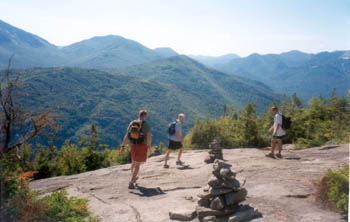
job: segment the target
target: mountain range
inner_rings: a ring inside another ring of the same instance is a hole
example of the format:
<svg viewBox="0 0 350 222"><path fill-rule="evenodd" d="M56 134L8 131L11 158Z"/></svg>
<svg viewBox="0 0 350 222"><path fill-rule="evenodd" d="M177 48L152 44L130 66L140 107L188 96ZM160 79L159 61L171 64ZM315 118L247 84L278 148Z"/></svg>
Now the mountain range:
<svg viewBox="0 0 350 222"><path fill-rule="evenodd" d="M146 47L135 41L124 38L120 36L110 35L98 37L94 37L90 39L81 41L67 46L61 47L56 46L37 36L12 26L0 20L0 69L7 67L9 58L13 55L12 67L20 68L41 67L54 67L65 66L86 68L103 69L120 68L152 61L177 55L176 52L168 48L160 48L153 50Z"/></svg>
<svg viewBox="0 0 350 222"><path fill-rule="evenodd" d="M14 75L19 75L29 97L22 98L21 103L27 109L37 111L49 108L58 113L60 128L57 139L59 144L68 139L76 142L82 134L86 133L93 122L100 129L102 141L112 146L120 142L129 121L137 117L138 109L148 109L150 113L149 118L156 143L166 140L166 128L169 122L173 120L179 112L184 112L186 116L185 132L191 128L195 119L204 119L208 117L217 117L221 115L224 104L233 105L236 110L243 108L249 101L255 103L260 114L273 102L278 102L283 94L290 94L295 92L305 100L313 96L328 95L335 87L338 95L345 95L349 87L350 51L325 52L316 54L311 54L295 51L279 54L271 54L265 55L253 54L247 57L240 57L234 54L217 57L180 55L169 47L150 49L135 41L114 35L95 37L63 47L58 47L35 35L12 26L0 20L0 69L6 68L10 57L14 55L11 65Z"/></svg>
<svg viewBox="0 0 350 222"><path fill-rule="evenodd" d="M185 133L192 127L195 119L204 119L208 117L221 116L224 104L233 105L237 111L250 101L258 105L258 111L262 112L273 101L280 101L280 96L274 93L266 86L258 82L239 77L232 76L207 67L185 56L177 56L130 67L117 71L104 71L88 69L63 67L53 68L38 68L13 70L13 75L19 76L24 86L27 97L23 97L20 103L28 109L38 111L50 109L57 113L60 129L56 138L56 144L61 144L67 139L77 142L82 134L88 133L91 124L95 123L100 131L101 141L113 147L120 142L130 121L137 118L138 110L145 109L149 110L149 121L152 125L153 143L166 142L167 134L167 125L176 118L178 113L182 112L186 114L186 121L184 125Z"/></svg>
<svg viewBox="0 0 350 222"><path fill-rule="evenodd" d="M247 57L233 59L226 63L222 64L214 64L215 68L224 72L249 78L263 82L274 90L282 94L290 95L296 92L298 96L306 100L310 99L313 96L320 96L329 97L335 88L337 95L346 95L350 87L350 61L349 57L350 51L323 52L315 54L310 54L297 51L290 51L290 52L279 54L269 54L265 55L253 54Z"/></svg>

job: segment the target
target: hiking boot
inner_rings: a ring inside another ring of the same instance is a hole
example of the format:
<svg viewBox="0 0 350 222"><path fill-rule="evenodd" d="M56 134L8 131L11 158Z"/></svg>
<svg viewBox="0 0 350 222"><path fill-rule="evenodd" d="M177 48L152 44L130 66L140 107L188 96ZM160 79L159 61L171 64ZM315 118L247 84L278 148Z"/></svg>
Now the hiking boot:
<svg viewBox="0 0 350 222"><path fill-rule="evenodd" d="M176 165L184 166L182 165L185 163L180 160L177 160L176 163Z"/></svg>
<svg viewBox="0 0 350 222"><path fill-rule="evenodd" d="M165 168L169 168L169 165L168 164L164 164L163 168L164 167Z"/></svg>
<svg viewBox="0 0 350 222"><path fill-rule="evenodd" d="M135 189L135 187L134 183L130 181L129 184L128 189Z"/></svg>
<svg viewBox="0 0 350 222"><path fill-rule="evenodd" d="M276 159L275 158L275 157L273 153L270 153L264 156L272 158Z"/></svg>
<svg viewBox="0 0 350 222"><path fill-rule="evenodd" d="M282 156L279 152L277 155L276 153L276 157L281 158L282 158Z"/></svg>

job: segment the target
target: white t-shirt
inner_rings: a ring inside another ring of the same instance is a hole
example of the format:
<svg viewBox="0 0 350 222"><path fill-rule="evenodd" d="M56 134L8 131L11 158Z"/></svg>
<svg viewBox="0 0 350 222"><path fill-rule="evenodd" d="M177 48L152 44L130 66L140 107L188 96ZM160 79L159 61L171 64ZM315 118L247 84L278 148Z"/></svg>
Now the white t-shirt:
<svg viewBox="0 0 350 222"><path fill-rule="evenodd" d="M282 115L278 112L277 112L274 117L274 125L273 136L275 133L277 128L277 124L280 124L280 126L277 132L276 136L283 136L287 133L282 129Z"/></svg>
<svg viewBox="0 0 350 222"><path fill-rule="evenodd" d="M176 120L177 122L175 126L175 131L180 133L181 137L182 135L182 123L178 120ZM176 135L176 133L172 135L168 138L173 141L180 142L180 141Z"/></svg>

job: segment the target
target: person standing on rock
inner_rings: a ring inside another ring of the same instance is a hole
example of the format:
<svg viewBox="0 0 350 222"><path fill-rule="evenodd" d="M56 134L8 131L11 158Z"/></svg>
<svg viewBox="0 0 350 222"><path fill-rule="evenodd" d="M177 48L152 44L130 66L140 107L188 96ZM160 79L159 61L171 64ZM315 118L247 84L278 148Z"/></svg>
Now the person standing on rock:
<svg viewBox="0 0 350 222"><path fill-rule="evenodd" d="M282 129L282 117L281 113L278 112L278 108L276 107L271 107L271 114L274 115L274 123L272 127L267 131L272 132L271 148L271 152L265 156L275 158L275 155L274 153L276 144L278 145L278 154L276 154L276 155L278 158L282 158L281 151L282 151L283 139L284 139L286 134L285 130Z"/></svg>
<svg viewBox="0 0 350 222"><path fill-rule="evenodd" d="M185 163L181 161L181 157L183 150L183 142L184 142L183 138L182 129L182 125L185 119L185 115L181 113L181 114L178 115L178 120L177 118L175 128L175 132L173 135L169 135L169 143L168 150L165 156L165 159L164 168L169 168L169 165L167 164L170 153L173 149L174 151L178 149L179 149L176 164L181 166Z"/></svg>
<svg viewBox="0 0 350 222"><path fill-rule="evenodd" d="M138 178L138 174L142 163L146 162L147 158L147 151L151 148L152 138L150 126L146 121L147 115L147 111L142 109L139 113L139 119L134 120L130 123L128 127L121 146L121 152L123 152L126 144L128 140L130 140L131 146L131 157L132 161L131 168L131 179L129 183L129 189L134 189L136 181Z"/></svg>

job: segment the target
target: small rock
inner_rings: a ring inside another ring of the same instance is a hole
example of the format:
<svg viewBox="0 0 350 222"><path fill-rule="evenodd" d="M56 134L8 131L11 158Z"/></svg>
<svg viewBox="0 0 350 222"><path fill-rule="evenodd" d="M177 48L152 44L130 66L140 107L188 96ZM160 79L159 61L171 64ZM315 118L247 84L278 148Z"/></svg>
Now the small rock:
<svg viewBox="0 0 350 222"><path fill-rule="evenodd" d="M240 222L247 221L260 217L262 217L262 215L258 210L253 208L248 205L244 206L242 206L232 215L231 215L228 221L229 222Z"/></svg>
<svg viewBox="0 0 350 222"><path fill-rule="evenodd" d="M199 199L197 202L199 206L206 207L210 207L210 199Z"/></svg>
<svg viewBox="0 0 350 222"><path fill-rule="evenodd" d="M210 192L213 196L217 196L228 193L232 192L232 189L224 188L214 188L210 190Z"/></svg>
<svg viewBox="0 0 350 222"><path fill-rule="evenodd" d="M193 197L191 196L185 196L185 199L188 200L193 201Z"/></svg>
<svg viewBox="0 0 350 222"><path fill-rule="evenodd" d="M196 210L198 217L200 220L205 217L210 216L227 216L232 214L238 209L231 208L233 209L225 209L220 211L216 210L212 210L212 209L199 206L197 206Z"/></svg>
<svg viewBox="0 0 350 222"><path fill-rule="evenodd" d="M220 196L215 198L211 201L210 206L210 208L214 210L222 210L224 207L224 199Z"/></svg>
<svg viewBox="0 0 350 222"><path fill-rule="evenodd" d="M169 216L171 220L190 221L197 217L197 213L196 211L192 211L190 212L169 212Z"/></svg>
<svg viewBox="0 0 350 222"><path fill-rule="evenodd" d="M223 181L223 187L226 188L232 189L234 191L238 191L240 187L240 182L236 179L232 180L227 180Z"/></svg>
<svg viewBox="0 0 350 222"><path fill-rule="evenodd" d="M208 217L204 217L201 221L202 222L216 222L217 221L216 216L206 216Z"/></svg>
<svg viewBox="0 0 350 222"><path fill-rule="evenodd" d="M243 189L241 189L237 192L233 192L225 194L225 200L227 205L233 205L241 202L245 200L247 195L247 191L244 187Z"/></svg>
<svg viewBox="0 0 350 222"><path fill-rule="evenodd" d="M223 184L223 180L216 178L218 177L213 176L209 179L208 184L209 186L215 188L221 188Z"/></svg>
<svg viewBox="0 0 350 222"><path fill-rule="evenodd" d="M209 199L213 198L213 195L212 194L207 192L205 192L197 194L198 197L202 199Z"/></svg>

